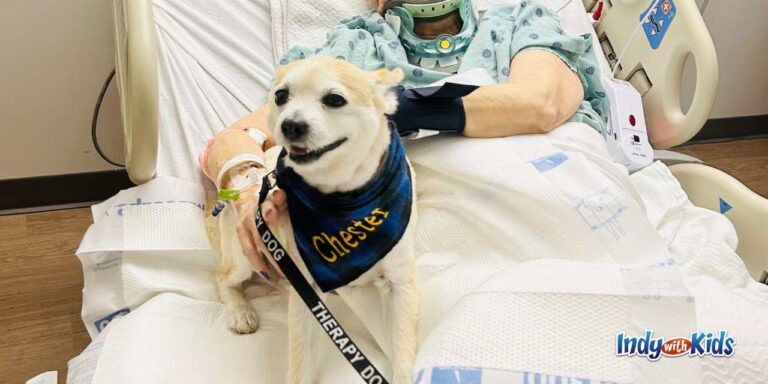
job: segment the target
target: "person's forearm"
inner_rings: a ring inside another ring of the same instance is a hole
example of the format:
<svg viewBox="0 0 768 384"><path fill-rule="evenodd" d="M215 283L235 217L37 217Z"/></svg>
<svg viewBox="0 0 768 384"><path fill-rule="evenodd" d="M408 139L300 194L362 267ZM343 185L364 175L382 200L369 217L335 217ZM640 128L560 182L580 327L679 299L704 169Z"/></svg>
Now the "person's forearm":
<svg viewBox="0 0 768 384"><path fill-rule="evenodd" d="M464 135L471 137L501 137L521 134L540 133L546 133L556 125L557 113L553 98L543 92L539 94L532 90L511 84L484 85L463 99L466 118Z"/></svg>
<svg viewBox="0 0 768 384"><path fill-rule="evenodd" d="M584 97L584 90L580 79L559 57L548 51L536 49L527 49L515 56L510 65L510 76L505 84L484 86L463 98L466 115L466 125L464 135L472 137L498 137L534 133L547 133L570 118L578 109Z"/></svg>
<svg viewBox="0 0 768 384"><path fill-rule="evenodd" d="M241 159L245 162L263 162L265 158L264 151L275 144L266 125L266 107L263 107L241 119L216 135L209 143L201 160L201 166L208 177L215 183L219 182L221 188L232 188L231 183L227 175L222 173L222 168L232 164L233 160ZM253 128L264 133L255 132Z"/></svg>

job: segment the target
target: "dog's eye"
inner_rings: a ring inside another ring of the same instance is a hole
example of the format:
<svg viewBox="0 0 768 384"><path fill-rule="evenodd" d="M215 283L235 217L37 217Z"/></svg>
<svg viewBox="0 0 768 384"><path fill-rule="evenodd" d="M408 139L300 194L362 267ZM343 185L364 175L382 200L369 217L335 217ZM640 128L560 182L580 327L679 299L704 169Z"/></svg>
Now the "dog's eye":
<svg viewBox="0 0 768 384"><path fill-rule="evenodd" d="M281 106L287 103L289 97L289 93L287 89L280 89L275 92L275 103L277 106Z"/></svg>
<svg viewBox="0 0 768 384"><path fill-rule="evenodd" d="M347 100L340 95L336 94L329 94L324 96L322 100L323 104L329 107L334 108L338 108L343 106L347 104Z"/></svg>

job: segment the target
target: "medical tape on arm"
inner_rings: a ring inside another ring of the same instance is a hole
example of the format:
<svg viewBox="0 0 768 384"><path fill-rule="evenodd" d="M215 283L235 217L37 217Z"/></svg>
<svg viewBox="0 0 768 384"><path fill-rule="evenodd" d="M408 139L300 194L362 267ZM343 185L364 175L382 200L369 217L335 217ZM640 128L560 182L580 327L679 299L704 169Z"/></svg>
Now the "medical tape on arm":
<svg viewBox="0 0 768 384"><path fill-rule="evenodd" d="M250 172L230 172L241 166L247 163L255 163L256 167L266 168L264 161L259 155L245 153L236 156L229 160L221 167L215 180L216 187L220 190L224 187L222 184L225 176L229 175L234 184L241 184L232 186L237 189L243 189L256 183L252 181L248 183L247 179ZM251 137L262 149L268 138L264 132L254 127L249 127L242 130ZM264 174L260 173L258 180L260 181Z"/></svg>
<svg viewBox="0 0 768 384"><path fill-rule="evenodd" d="M262 131L258 129L253 127L245 128L245 132L255 140L262 148L267 139L268 138L266 134Z"/></svg>
<svg viewBox="0 0 768 384"><path fill-rule="evenodd" d="M236 156L225 163L221 168L218 174L215 182L216 186L219 190L223 188L222 184L225 176L230 176L234 189L243 189L260 181L261 181L261 177L257 177L252 180L249 178L250 171L244 174L240 172L238 168L244 165L255 165L255 169L261 168L265 169L266 167L264 161L260 156L253 154L242 154ZM231 173L230 171L236 171Z"/></svg>

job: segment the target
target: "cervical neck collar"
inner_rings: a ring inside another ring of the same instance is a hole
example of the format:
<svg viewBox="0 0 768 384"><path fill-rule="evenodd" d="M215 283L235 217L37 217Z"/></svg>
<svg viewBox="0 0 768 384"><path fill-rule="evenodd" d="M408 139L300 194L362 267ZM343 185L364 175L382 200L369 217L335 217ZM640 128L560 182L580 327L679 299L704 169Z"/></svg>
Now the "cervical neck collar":
<svg viewBox="0 0 768 384"><path fill-rule="evenodd" d="M401 19L401 25L399 36L411 62L420 63L424 58L433 63L435 58L440 62L453 63L463 55L471 42L477 28L477 24L470 0L454 0L447 3L456 3L452 6L458 9L463 23L461 31L455 35L443 34L432 40L422 39L414 33L414 19L420 11L412 12L414 8L409 6L413 1L402 2L403 6L393 6L389 11ZM446 1L430 4L429 9L434 5L436 9ZM424 9L425 4L421 3L418 9Z"/></svg>
<svg viewBox="0 0 768 384"><path fill-rule="evenodd" d="M430 18L442 16L451 12L459 8L459 4L462 0L390 0L385 3L384 10L397 6L401 6L407 9L415 18Z"/></svg>
<svg viewBox="0 0 768 384"><path fill-rule="evenodd" d="M325 292L347 285L371 268L398 243L405 231L410 218L412 202L412 182L404 150L396 130L391 127L391 142L380 170L368 184L354 191L325 194L305 182L292 168L286 167L283 156L277 163L277 184L287 193L288 208L298 249L303 260L318 286Z"/></svg>

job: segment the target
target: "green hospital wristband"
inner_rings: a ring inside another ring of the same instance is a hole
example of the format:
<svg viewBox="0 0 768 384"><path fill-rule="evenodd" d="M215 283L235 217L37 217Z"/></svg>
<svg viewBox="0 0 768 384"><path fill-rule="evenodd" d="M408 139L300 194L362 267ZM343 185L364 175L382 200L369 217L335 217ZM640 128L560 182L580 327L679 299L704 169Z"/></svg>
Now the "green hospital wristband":
<svg viewBox="0 0 768 384"><path fill-rule="evenodd" d="M231 201L240 199L239 198L241 193L240 190L234 189L223 189L218 192L218 199L223 200Z"/></svg>

